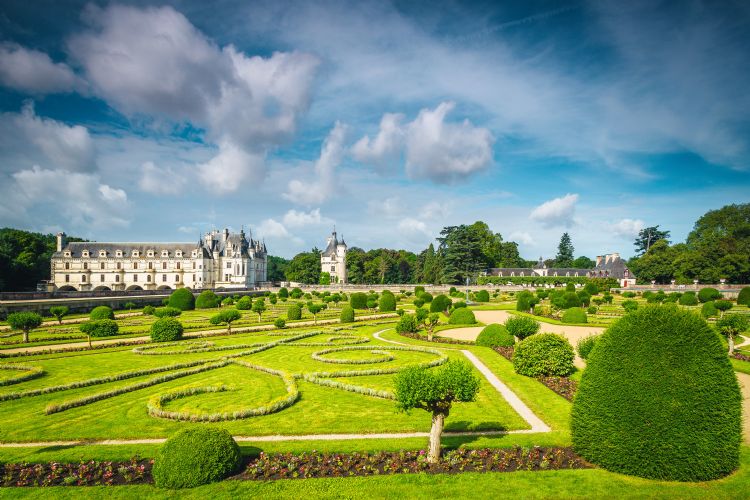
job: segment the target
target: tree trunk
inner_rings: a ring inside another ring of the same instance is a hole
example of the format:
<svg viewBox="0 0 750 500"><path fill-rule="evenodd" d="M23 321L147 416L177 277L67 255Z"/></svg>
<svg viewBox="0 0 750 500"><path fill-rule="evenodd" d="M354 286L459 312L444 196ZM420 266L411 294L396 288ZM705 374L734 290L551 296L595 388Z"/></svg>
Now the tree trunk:
<svg viewBox="0 0 750 500"><path fill-rule="evenodd" d="M89 335L87 336L88 340L88 345L90 349L92 346L91 339L91 335Z"/></svg>
<svg viewBox="0 0 750 500"><path fill-rule="evenodd" d="M231 334L231 323L228 323L228 334Z"/></svg>
<svg viewBox="0 0 750 500"><path fill-rule="evenodd" d="M29 341L29 330L23 330L23 341L24 343L28 343Z"/></svg>
<svg viewBox="0 0 750 500"><path fill-rule="evenodd" d="M427 461L430 463L437 463L440 457L441 449L441 437L444 425L444 421L445 415L442 413L433 413L432 420L432 425L429 440L429 451Z"/></svg>
<svg viewBox="0 0 750 500"><path fill-rule="evenodd" d="M734 350L734 339L732 334L728 334L727 337L729 349L729 355L731 356Z"/></svg>
<svg viewBox="0 0 750 500"><path fill-rule="evenodd" d="M430 328L428 330L428 341L431 342L432 342L433 338L433 330L434 329Z"/></svg>

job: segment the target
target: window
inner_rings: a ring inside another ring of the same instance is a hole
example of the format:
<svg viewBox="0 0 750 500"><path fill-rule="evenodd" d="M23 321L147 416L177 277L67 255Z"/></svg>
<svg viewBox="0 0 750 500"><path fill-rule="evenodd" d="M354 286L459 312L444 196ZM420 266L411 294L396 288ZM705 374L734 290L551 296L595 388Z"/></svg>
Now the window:
<svg viewBox="0 0 750 500"><path fill-rule="evenodd" d="M162 281L165 282L167 281L167 275L165 274L163 274L163 278Z"/></svg>
<svg viewBox="0 0 750 500"><path fill-rule="evenodd" d="M226 268L229 269L231 269L231 262L227 262Z"/></svg>
<svg viewBox="0 0 750 500"><path fill-rule="evenodd" d="M105 264L106 263L102 262L100 264L100 269L105 269Z"/></svg>
<svg viewBox="0 0 750 500"><path fill-rule="evenodd" d="M177 256L175 257L182 257L182 252L183 251L180 250L176 251L175 255Z"/></svg>
<svg viewBox="0 0 750 500"><path fill-rule="evenodd" d="M139 275L135 274L133 276L133 281L136 282L138 281L138 276Z"/></svg>
<svg viewBox="0 0 750 500"><path fill-rule="evenodd" d="M71 257L71 252L67 251L65 253L64 251L64 256L67 257Z"/></svg>
<svg viewBox="0 0 750 500"><path fill-rule="evenodd" d="M178 282L180 281L179 275L175 275L175 281Z"/></svg>
<svg viewBox="0 0 750 500"><path fill-rule="evenodd" d="M119 271L122 267L122 264L119 262L117 262L116 267Z"/></svg>
<svg viewBox="0 0 750 500"><path fill-rule="evenodd" d="M147 252L147 256L150 257L154 257L154 251L152 250L148 250Z"/></svg>
<svg viewBox="0 0 750 500"><path fill-rule="evenodd" d="M122 255L123 255L121 250L117 250L116 253L116 257L122 257Z"/></svg>
<svg viewBox="0 0 750 500"><path fill-rule="evenodd" d="M103 258L107 256L107 252L103 250L102 249L99 253L99 257L102 257Z"/></svg>
<svg viewBox="0 0 750 500"><path fill-rule="evenodd" d="M138 264L139 263L135 262L133 264L133 269L138 269Z"/></svg>
<svg viewBox="0 0 750 500"><path fill-rule="evenodd" d="M181 263L179 262L176 263L176 268L179 269L181 268Z"/></svg>
<svg viewBox="0 0 750 500"><path fill-rule="evenodd" d="M139 257L139 252L138 250L134 250L132 253L132 257Z"/></svg>
<svg viewBox="0 0 750 500"><path fill-rule="evenodd" d="M64 266L64 267L66 270L70 269L70 263L66 262Z"/></svg>
<svg viewBox="0 0 750 500"><path fill-rule="evenodd" d="M151 275L147 275L147 282L151 282Z"/></svg>
<svg viewBox="0 0 750 500"><path fill-rule="evenodd" d="M102 274L100 276L100 281L103 282L105 281L105 276L106 275Z"/></svg>
<svg viewBox="0 0 750 500"><path fill-rule="evenodd" d="M226 274L225 277L225 281L229 281L230 277L230 275Z"/></svg>
<svg viewBox="0 0 750 500"><path fill-rule="evenodd" d="M162 262L162 268L163 270L167 269L167 264L166 262Z"/></svg>
<svg viewBox="0 0 750 500"><path fill-rule="evenodd" d="M89 257L89 252L88 250L84 250L82 253L82 257Z"/></svg>
<svg viewBox="0 0 750 500"><path fill-rule="evenodd" d="M149 270L153 269L153 263L151 262L148 263L148 268Z"/></svg>
<svg viewBox="0 0 750 500"><path fill-rule="evenodd" d="M331 272L335 272L335 265L332 265L331 268Z"/></svg>
<svg viewBox="0 0 750 500"><path fill-rule="evenodd" d="M70 276L71 275L67 274L65 276L65 281L66 283L70 281Z"/></svg>
<svg viewBox="0 0 750 500"><path fill-rule="evenodd" d="M81 280L84 284L86 281L86 275L83 275L81 276L82 280Z"/></svg>
<svg viewBox="0 0 750 500"><path fill-rule="evenodd" d="M83 268L84 270L88 270L88 263L83 263Z"/></svg>
<svg viewBox="0 0 750 500"><path fill-rule="evenodd" d="M165 251L162 251L162 257L168 257L169 254L167 250L163 250Z"/></svg>
<svg viewBox="0 0 750 500"><path fill-rule="evenodd" d="M194 269L195 271L196 267L196 264L193 260L192 265L192 269Z"/></svg>
<svg viewBox="0 0 750 500"><path fill-rule="evenodd" d="M120 277L119 275L115 275L115 282L119 283L120 281Z"/></svg>

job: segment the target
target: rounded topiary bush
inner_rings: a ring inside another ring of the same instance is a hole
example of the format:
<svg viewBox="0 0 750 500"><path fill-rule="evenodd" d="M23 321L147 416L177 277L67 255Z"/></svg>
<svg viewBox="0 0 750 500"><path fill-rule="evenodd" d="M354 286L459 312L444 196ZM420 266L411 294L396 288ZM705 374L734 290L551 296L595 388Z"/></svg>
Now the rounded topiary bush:
<svg viewBox="0 0 750 500"><path fill-rule="evenodd" d="M191 310L195 309L195 298L192 292L186 288L179 288L172 293L169 298L168 306L178 309L182 311Z"/></svg>
<svg viewBox="0 0 750 500"><path fill-rule="evenodd" d="M190 488L222 480L239 470L241 463L241 453L239 447L227 430L207 427L195 427L181 430L169 438L160 449L153 466L153 476L156 487L165 488Z"/></svg>
<svg viewBox="0 0 750 500"><path fill-rule="evenodd" d="M291 304L287 310L287 320L300 320L302 316L302 312L301 307L297 304Z"/></svg>
<svg viewBox="0 0 750 500"><path fill-rule="evenodd" d="M439 295L435 296L430 304L430 313L439 313L443 312L448 311L452 304L452 300L444 294Z"/></svg>
<svg viewBox="0 0 750 500"><path fill-rule="evenodd" d="M92 337L106 337L118 335L119 329L118 325L115 320L107 319L101 319L99 320L94 320L86 322L80 325L79 328L81 332Z"/></svg>
<svg viewBox="0 0 750 500"><path fill-rule="evenodd" d="M361 292L356 292L351 294L350 299L350 304L352 308L357 309L367 309L367 302L368 298L366 294Z"/></svg>
<svg viewBox="0 0 750 500"><path fill-rule="evenodd" d="M250 310L252 306L252 301L251 297L247 296L243 296L238 300L237 301L235 305L236 309L241 310Z"/></svg>
<svg viewBox="0 0 750 500"><path fill-rule="evenodd" d="M486 290L480 290L475 293L475 294L474 298L476 302L489 302L490 298L489 296L489 292Z"/></svg>
<svg viewBox="0 0 750 500"><path fill-rule="evenodd" d="M399 333L415 333L419 330L418 325L415 315L411 314L405 314L400 317L399 321L396 326L396 331Z"/></svg>
<svg viewBox="0 0 750 500"><path fill-rule="evenodd" d="M90 313L90 319L93 321L99 320L106 319L114 320L115 317L112 308L105 306L96 306Z"/></svg>
<svg viewBox="0 0 750 500"><path fill-rule="evenodd" d="M418 298L422 300L425 303L431 303L433 299L433 295L427 292L423 292L418 294Z"/></svg>
<svg viewBox="0 0 750 500"><path fill-rule="evenodd" d="M589 357L572 409L572 438L575 451L592 463L612 471L660 480L703 481L725 476L738 467L741 435L741 397L737 381L719 337L699 315L673 306L645 306L613 323L601 336Z"/></svg>
<svg viewBox="0 0 750 500"><path fill-rule="evenodd" d="M142 311L143 315L153 315L155 311L155 307L151 305L148 305L144 307Z"/></svg>
<svg viewBox="0 0 750 500"><path fill-rule="evenodd" d="M195 302L195 308L200 309L207 309L219 307L220 299L213 291L209 290L205 290L201 292Z"/></svg>
<svg viewBox="0 0 750 500"><path fill-rule="evenodd" d="M532 318L525 316L514 316L507 318L504 324L505 327L510 334L522 340L537 333L542 325L539 322Z"/></svg>
<svg viewBox="0 0 750 500"><path fill-rule="evenodd" d="M750 287L745 287L740 290L740 291L737 298L737 304L746 305L750 306Z"/></svg>
<svg viewBox="0 0 750 500"><path fill-rule="evenodd" d="M277 328L281 329L285 327L287 325L286 324L285 320L281 318L277 318L274 322L274 326Z"/></svg>
<svg viewBox="0 0 750 500"><path fill-rule="evenodd" d="M722 298L722 294L715 288L708 287L706 288L702 288L698 293L698 298L701 303L704 303Z"/></svg>
<svg viewBox="0 0 750 500"><path fill-rule="evenodd" d="M543 333L533 335L516 344L512 360L515 371L519 374L532 377L543 376L569 376L574 370L574 361L575 355L572 345L562 336L550 333Z"/></svg>
<svg viewBox="0 0 750 500"><path fill-rule="evenodd" d="M183 330L183 325L177 320L171 317L163 317L153 323L150 330L150 335L153 342L164 342L180 340L182 338Z"/></svg>
<svg viewBox="0 0 750 500"><path fill-rule="evenodd" d="M344 306L341 311L340 316L340 323L349 323L354 322L355 318L355 314L354 309L350 306Z"/></svg>
<svg viewBox="0 0 750 500"><path fill-rule="evenodd" d="M587 316L586 312L582 309L577 307L567 309L563 312L562 319L562 323L587 323Z"/></svg>
<svg viewBox="0 0 750 500"><path fill-rule="evenodd" d="M463 325L476 324L476 319L473 312L467 308L458 308L460 309L455 309L449 318L449 324Z"/></svg>
<svg viewBox="0 0 750 500"><path fill-rule="evenodd" d="M706 318L718 315L718 311L713 301L703 303L701 310L701 315Z"/></svg>
<svg viewBox="0 0 750 500"><path fill-rule="evenodd" d="M514 345L515 339L513 335L509 334L507 330L503 325L497 324L490 324L481 331L476 340L476 344L480 346L493 347L508 347Z"/></svg>
<svg viewBox="0 0 750 500"><path fill-rule="evenodd" d="M695 292L690 291L684 293L679 299L679 305L698 305L698 299L695 294Z"/></svg>
<svg viewBox="0 0 750 500"><path fill-rule="evenodd" d="M378 307L380 312L392 312L396 310L396 300L395 296L391 293L383 293L379 300Z"/></svg>

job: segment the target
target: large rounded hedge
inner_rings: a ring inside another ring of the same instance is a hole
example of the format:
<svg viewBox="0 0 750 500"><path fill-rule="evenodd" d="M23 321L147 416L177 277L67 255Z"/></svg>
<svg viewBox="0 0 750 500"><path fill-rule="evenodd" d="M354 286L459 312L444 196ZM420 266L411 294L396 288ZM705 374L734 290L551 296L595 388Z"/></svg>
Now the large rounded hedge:
<svg viewBox="0 0 750 500"><path fill-rule="evenodd" d="M186 288L179 288L170 295L168 305L183 311L195 309L195 298L192 292Z"/></svg>
<svg viewBox="0 0 750 500"><path fill-rule="evenodd" d="M516 344L512 360L516 373L532 377L543 376L567 376L574 372L574 361L575 355L572 345L562 336L550 333L539 333L531 336Z"/></svg>
<svg viewBox="0 0 750 500"><path fill-rule="evenodd" d="M476 323L476 319L473 312L467 308L460 308L453 311L449 318L449 324L465 325L474 324Z"/></svg>
<svg viewBox="0 0 750 500"><path fill-rule="evenodd" d="M701 310L701 315L705 318L707 318L718 315L718 311L713 300L703 303Z"/></svg>
<svg viewBox="0 0 750 500"><path fill-rule="evenodd" d="M108 337L117 335L119 330L118 324L114 320L108 319L101 319L99 320L94 320L83 323L79 326L79 330L83 333L92 337Z"/></svg>
<svg viewBox="0 0 750 500"><path fill-rule="evenodd" d="M342 308L340 315L340 323L350 323L354 322L355 318L355 313L352 307L347 305Z"/></svg>
<svg viewBox="0 0 750 500"><path fill-rule="evenodd" d="M701 303L704 303L722 298L722 294L715 288L708 287L706 288L702 288L698 293L698 298Z"/></svg>
<svg viewBox="0 0 750 500"><path fill-rule="evenodd" d="M693 291L688 291L681 296L678 301L680 305L698 305L698 299Z"/></svg>
<svg viewBox="0 0 750 500"><path fill-rule="evenodd" d="M357 309L364 310L362 309L367 309L367 302L368 298L366 294L362 292L355 292L350 295L350 304L352 308Z"/></svg>
<svg viewBox="0 0 750 500"><path fill-rule="evenodd" d="M433 299L433 295L427 292L423 292L416 295L419 299L423 300L424 303L431 303Z"/></svg>
<svg viewBox="0 0 750 500"><path fill-rule="evenodd" d="M113 310L108 306L96 306L90 313L90 319L93 321L99 320L106 319L114 320L115 318Z"/></svg>
<svg viewBox="0 0 750 500"><path fill-rule="evenodd" d="M163 488L190 488L222 480L240 469L241 461L241 453L239 447L227 430L207 427L194 427L182 430L170 437L160 449L153 466L153 476L156 486Z"/></svg>
<svg viewBox="0 0 750 500"><path fill-rule="evenodd" d="M510 334L522 340L530 336L535 334L540 330L541 324L533 318L525 316L515 316L515 315L507 318L504 325Z"/></svg>
<svg viewBox="0 0 750 500"><path fill-rule="evenodd" d="M452 300L444 294L439 295L435 296L430 304L430 313L439 313L448 311L452 304Z"/></svg>
<svg viewBox="0 0 750 500"><path fill-rule="evenodd" d="M490 298L489 296L489 292L486 290L480 290L475 293L475 294L474 298L476 302L489 302Z"/></svg>
<svg viewBox="0 0 750 500"><path fill-rule="evenodd" d="M300 320L302 315L301 307L297 304L291 304L287 310L287 320Z"/></svg>
<svg viewBox="0 0 750 500"><path fill-rule="evenodd" d="M612 471L660 480L703 481L726 476L738 467L741 435L741 397L737 381L719 337L699 315L670 305L644 307L625 316L613 324L601 335L589 356L572 410L572 438L575 451L592 463Z"/></svg>
<svg viewBox="0 0 750 500"><path fill-rule="evenodd" d="M381 296L379 300L378 307L380 312L392 312L396 310L396 300L395 296L391 293L386 293L384 292Z"/></svg>
<svg viewBox="0 0 750 500"><path fill-rule="evenodd" d="M490 324L481 331L476 340L476 344L480 346L491 347L508 347L514 345L515 339L513 335L509 334L507 330L503 325L497 324Z"/></svg>
<svg viewBox="0 0 750 500"><path fill-rule="evenodd" d="M740 290L740 291L737 298L737 304L749 305L750 307L750 287L745 287Z"/></svg>
<svg viewBox="0 0 750 500"><path fill-rule="evenodd" d="M153 323L150 330L150 335L153 342L169 342L179 340L182 338L183 330L183 325L177 320L171 317L163 317Z"/></svg>
<svg viewBox="0 0 750 500"><path fill-rule="evenodd" d="M578 307L574 307L567 309L563 312L562 319L562 323L587 323L587 316L586 312L582 309Z"/></svg>
<svg viewBox="0 0 750 500"><path fill-rule="evenodd" d="M219 307L220 299L213 291L209 290L205 290L200 293L195 303L195 307L198 309L207 309Z"/></svg>

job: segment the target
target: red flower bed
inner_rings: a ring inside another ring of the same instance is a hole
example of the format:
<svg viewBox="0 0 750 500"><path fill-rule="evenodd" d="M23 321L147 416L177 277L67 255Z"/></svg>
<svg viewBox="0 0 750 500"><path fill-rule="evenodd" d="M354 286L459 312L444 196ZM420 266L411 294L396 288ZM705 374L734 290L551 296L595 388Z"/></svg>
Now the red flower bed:
<svg viewBox="0 0 750 500"><path fill-rule="evenodd" d="M55 462L44 464L5 464L0 467L1 487L49 486L80 486L139 484L152 483L151 470L154 460L146 460L135 457L127 462L99 462L95 461L81 462L77 464L62 464Z"/></svg>
<svg viewBox="0 0 750 500"><path fill-rule="evenodd" d="M514 350L513 346L509 346L505 347L494 347L493 349L501 355L507 359L512 362L512 358L513 356Z"/></svg>
<svg viewBox="0 0 750 500"><path fill-rule="evenodd" d="M750 356L745 355L738 352L734 352L731 357L742 361L746 361L750 362Z"/></svg>
<svg viewBox="0 0 750 500"><path fill-rule="evenodd" d="M539 447L527 448L516 447L509 449L488 449L470 450L462 449L446 452L437 464L429 464L426 460L426 451L383 452L372 454L326 454L314 452L297 455L291 454L261 455L249 463L246 470L234 478L254 480L273 480L278 479L365 476L376 475L425 472L430 473L491 472L509 472L519 470L579 469L592 467L574 453L571 448L543 448Z"/></svg>

